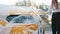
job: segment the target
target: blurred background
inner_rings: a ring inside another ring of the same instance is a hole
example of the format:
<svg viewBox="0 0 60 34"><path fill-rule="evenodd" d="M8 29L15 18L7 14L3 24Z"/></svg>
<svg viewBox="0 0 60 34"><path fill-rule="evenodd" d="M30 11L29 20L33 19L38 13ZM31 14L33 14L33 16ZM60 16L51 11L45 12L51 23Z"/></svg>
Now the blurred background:
<svg viewBox="0 0 60 34"><path fill-rule="evenodd" d="M0 11L1 9L0 14L3 15L1 12L3 10L4 11L2 8L10 6L13 6L24 7L22 6L26 7L30 7L37 10L38 9L39 9L37 14L39 14L42 18L42 24L44 24L44 28L45 34L49 34L50 33L51 34L52 33L51 28L51 13L52 12L48 13L48 10L51 5L51 1L53 0L0 0ZM60 0L58 0L59 1L60 3ZM5 10L6 10L6 9L5 8ZM5 14L6 14L6 13L5 12ZM41 16L41 14L42 14L42 15Z"/></svg>

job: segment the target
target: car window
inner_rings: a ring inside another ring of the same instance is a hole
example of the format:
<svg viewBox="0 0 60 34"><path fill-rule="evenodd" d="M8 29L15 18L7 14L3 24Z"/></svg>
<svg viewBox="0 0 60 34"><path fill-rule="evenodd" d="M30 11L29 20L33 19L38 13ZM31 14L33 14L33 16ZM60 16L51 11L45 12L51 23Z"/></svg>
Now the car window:
<svg viewBox="0 0 60 34"><path fill-rule="evenodd" d="M29 15L27 16L19 16L12 20L13 23L32 23L33 22L34 24L35 20L34 22L34 17L33 17Z"/></svg>
<svg viewBox="0 0 60 34"><path fill-rule="evenodd" d="M20 15L10 15L6 17L6 20L9 22L14 18Z"/></svg>

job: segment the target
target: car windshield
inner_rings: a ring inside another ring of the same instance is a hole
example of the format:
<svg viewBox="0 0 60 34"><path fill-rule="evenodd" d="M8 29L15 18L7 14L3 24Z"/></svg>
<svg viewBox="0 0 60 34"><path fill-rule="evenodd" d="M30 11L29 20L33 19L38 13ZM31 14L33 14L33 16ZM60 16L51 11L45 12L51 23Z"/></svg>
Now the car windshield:
<svg viewBox="0 0 60 34"><path fill-rule="evenodd" d="M34 23L35 21L33 16L29 15L24 15L26 16L19 16L13 19L12 22L15 23Z"/></svg>
<svg viewBox="0 0 60 34"><path fill-rule="evenodd" d="M6 17L6 20L9 22L14 18L20 15L10 15Z"/></svg>

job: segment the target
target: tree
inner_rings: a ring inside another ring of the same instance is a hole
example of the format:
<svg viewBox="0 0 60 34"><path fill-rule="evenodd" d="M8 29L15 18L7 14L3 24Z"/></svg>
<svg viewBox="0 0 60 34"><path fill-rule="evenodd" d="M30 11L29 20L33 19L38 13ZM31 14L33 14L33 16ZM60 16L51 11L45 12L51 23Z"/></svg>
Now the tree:
<svg viewBox="0 0 60 34"><path fill-rule="evenodd" d="M16 2L15 6L30 6L31 5L31 1L29 0L26 0L22 1Z"/></svg>

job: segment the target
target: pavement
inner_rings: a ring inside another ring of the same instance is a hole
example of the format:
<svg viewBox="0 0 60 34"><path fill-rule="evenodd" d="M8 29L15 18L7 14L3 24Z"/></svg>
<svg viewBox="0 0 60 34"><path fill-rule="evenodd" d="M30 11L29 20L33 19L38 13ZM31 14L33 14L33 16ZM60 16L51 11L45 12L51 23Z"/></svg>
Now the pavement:
<svg viewBox="0 0 60 34"><path fill-rule="evenodd" d="M52 31L50 30L46 31L45 30L45 34L52 34Z"/></svg>

